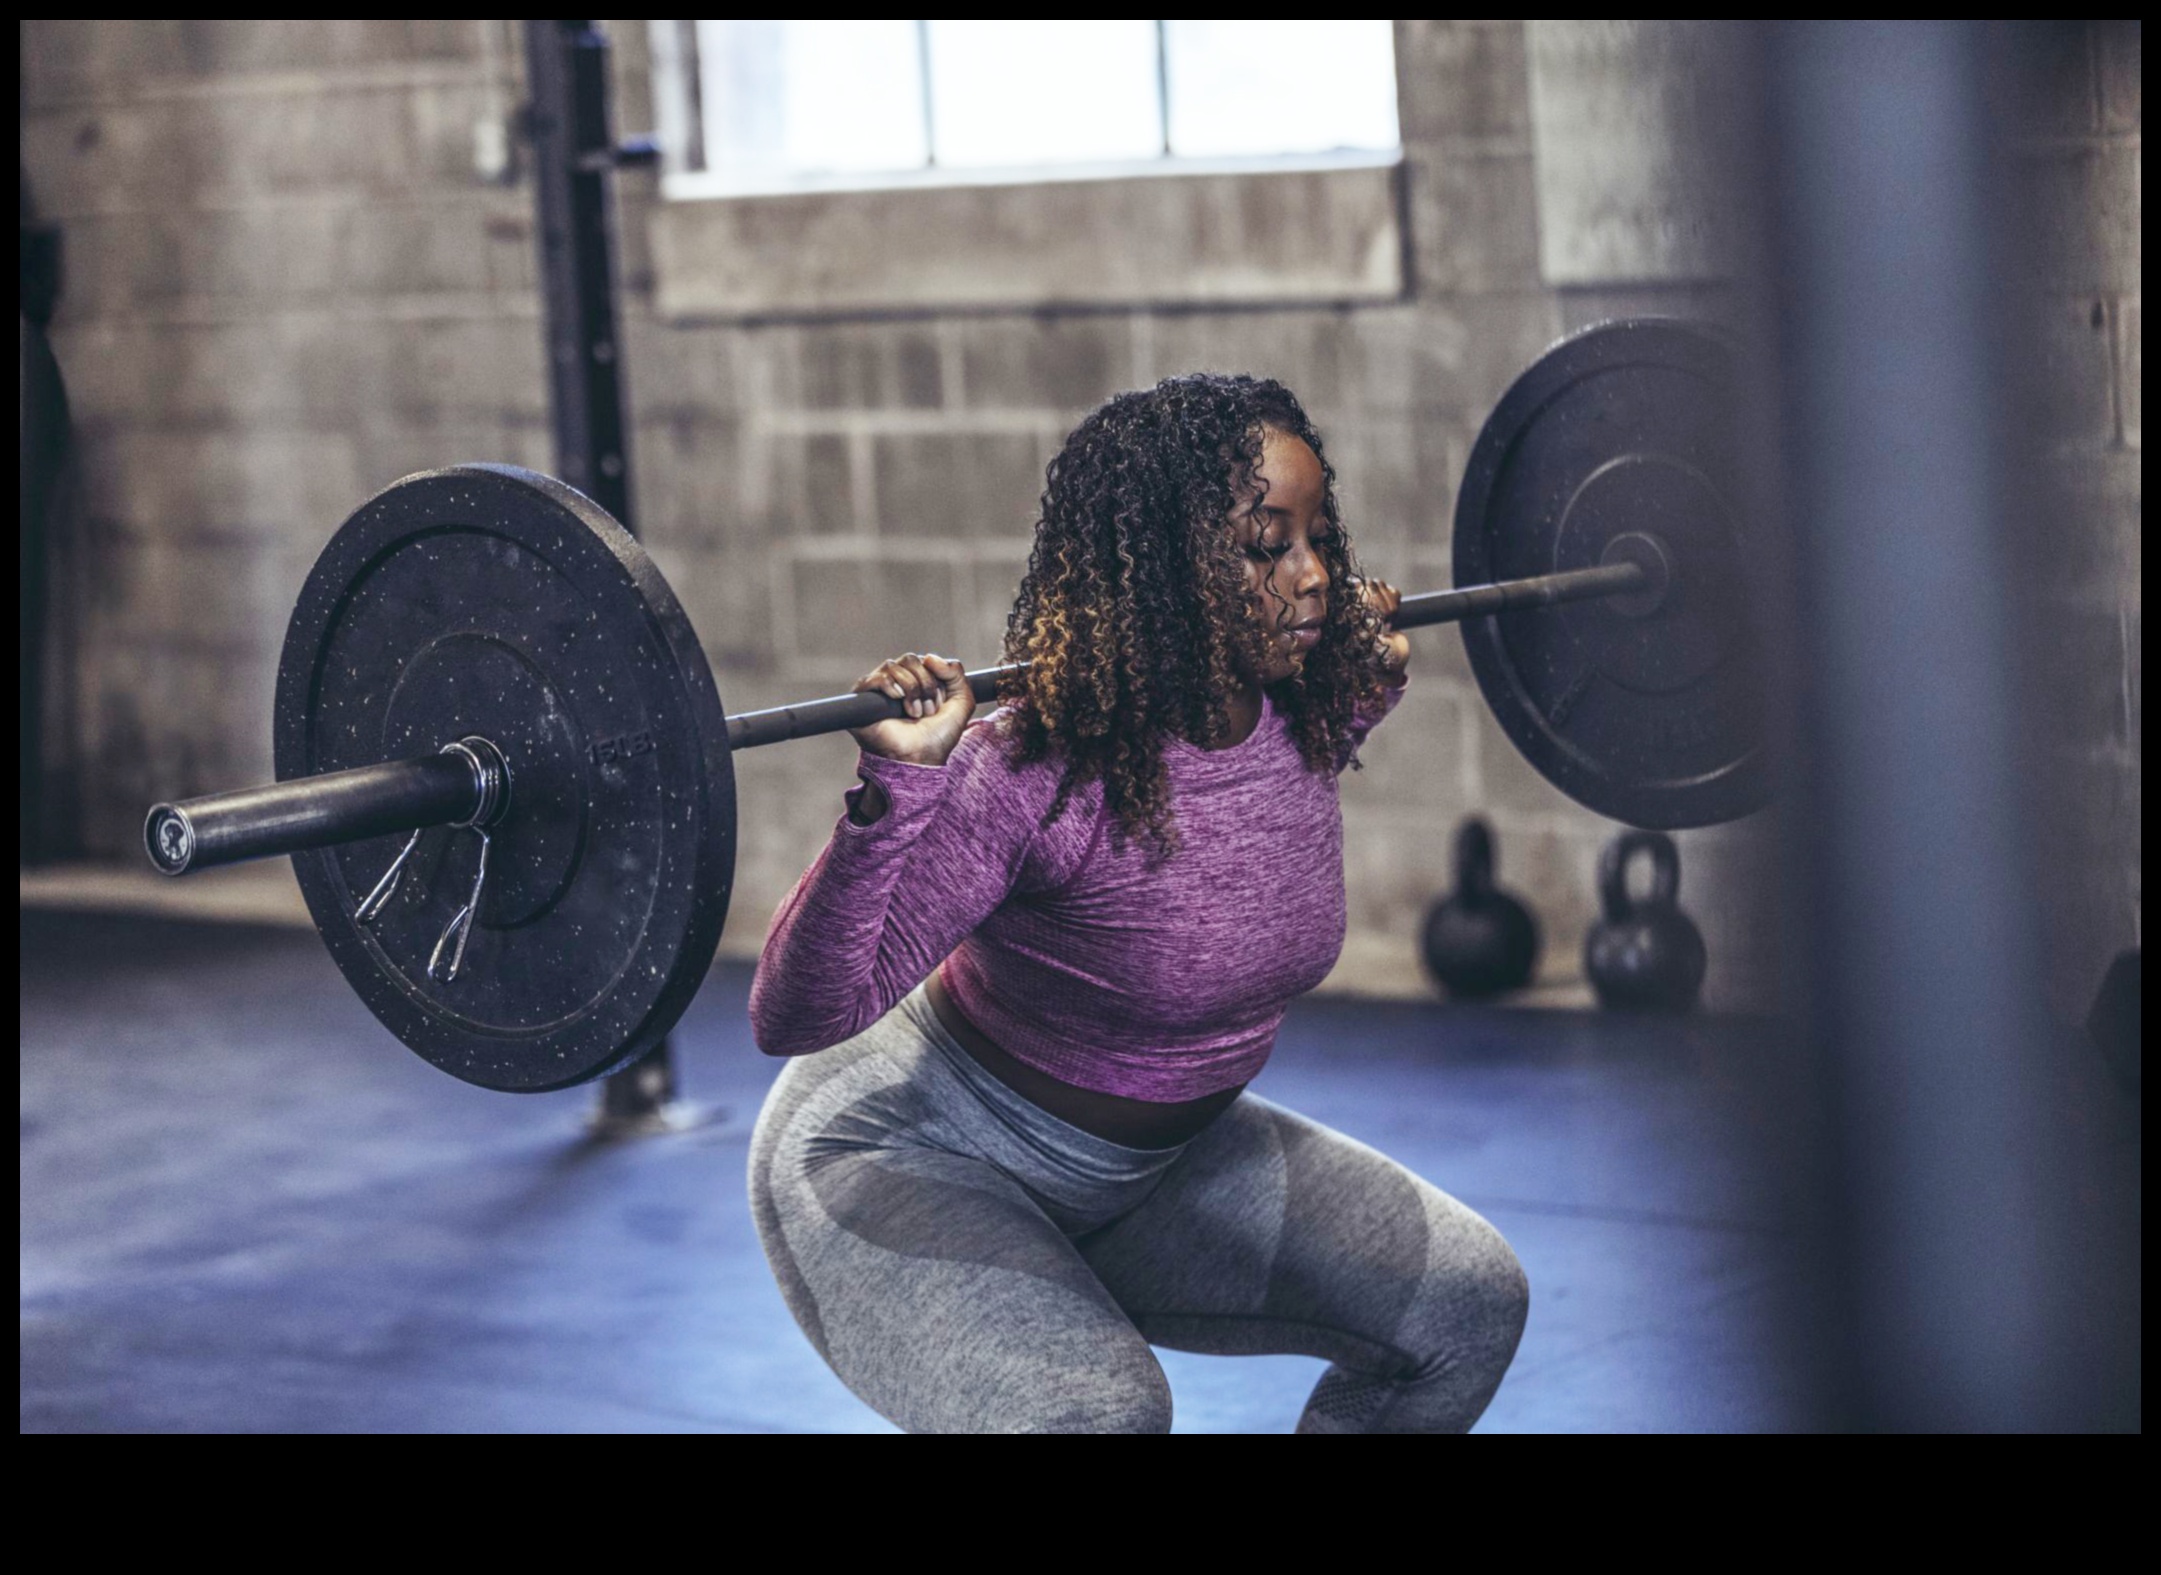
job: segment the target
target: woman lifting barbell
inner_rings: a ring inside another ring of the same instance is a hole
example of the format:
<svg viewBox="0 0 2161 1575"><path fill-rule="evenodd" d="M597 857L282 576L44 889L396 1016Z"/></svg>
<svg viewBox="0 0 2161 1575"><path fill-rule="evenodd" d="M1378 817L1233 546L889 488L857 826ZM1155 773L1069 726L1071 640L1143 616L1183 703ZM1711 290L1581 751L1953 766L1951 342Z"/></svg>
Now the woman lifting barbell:
<svg viewBox="0 0 2161 1575"><path fill-rule="evenodd" d="M860 729L860 780L827 847L776 913L751 996L758 1043L790 1061L768 1095L752 1144L749 1182L758 1231L787 1303L815 1347L854 1392L907 1431L1166 1431L1170 1393L1149 1344L1220 1354L1303 1353L1331 1363L1304 1408L1299 1431L1462 1431L1482 1413L1514 1354L1527 1308L1527 1282L1506 1241L1479 1215L1376 1151L1244 1090L1266 1060L1288 1003L1329 973L1346 930L1337 776L1402 692L1409 642L1386 627L1394 590L1358 578L1321 440L1294 396L1272 381L1199 374L1116 397L1081 423L1049 468L1032 560L1008 628L1007 657L1030 662L981 721L958 663L917 654L886 663L856 686L904 701L908 715Z"/></svg>

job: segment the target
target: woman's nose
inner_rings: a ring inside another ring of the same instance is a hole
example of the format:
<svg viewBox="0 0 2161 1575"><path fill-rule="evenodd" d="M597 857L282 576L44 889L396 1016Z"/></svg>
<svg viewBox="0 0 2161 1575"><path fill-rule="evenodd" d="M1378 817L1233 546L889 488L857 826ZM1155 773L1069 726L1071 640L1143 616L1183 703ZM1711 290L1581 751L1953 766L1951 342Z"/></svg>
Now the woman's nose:
<svg viewBox="0 0 2161 1575"><path fill-rule="evenodd" d="M1324 595L1329 585L1329 575L1327 565L1319 553L1306 545L1295 556L1293 591L1298 597L1319 596Z"/></svg>

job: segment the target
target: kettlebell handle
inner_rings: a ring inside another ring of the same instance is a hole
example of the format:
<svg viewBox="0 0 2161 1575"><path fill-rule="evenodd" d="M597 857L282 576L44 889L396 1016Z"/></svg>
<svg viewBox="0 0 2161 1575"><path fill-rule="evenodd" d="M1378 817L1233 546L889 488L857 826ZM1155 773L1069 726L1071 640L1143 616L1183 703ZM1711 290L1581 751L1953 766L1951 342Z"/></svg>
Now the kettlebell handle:
<svg viewBox="0 0 2161 1575"><path fill-rule="evenodd" d="M1454 852L1456 886L1459 893L1483 895L1493 891L1495 855L1491 829L1483 819L1474 816L1465 819L1457 830Z"/></svg>
<svg viewBox="0 0 2161 1575"><path fill-rule="evenodd" d="M1677 902L1679 874L1678 850L1672 838L1663 832L1629 829L1610 841L1601 854L1599 884L1603 913L1609 922L1622 922L1637 905L1630 901L1627 884L1628 865L1638 853L1649 853L1654 873L1651 893L1640 906L1644 908L1672 908Z"/></svg>

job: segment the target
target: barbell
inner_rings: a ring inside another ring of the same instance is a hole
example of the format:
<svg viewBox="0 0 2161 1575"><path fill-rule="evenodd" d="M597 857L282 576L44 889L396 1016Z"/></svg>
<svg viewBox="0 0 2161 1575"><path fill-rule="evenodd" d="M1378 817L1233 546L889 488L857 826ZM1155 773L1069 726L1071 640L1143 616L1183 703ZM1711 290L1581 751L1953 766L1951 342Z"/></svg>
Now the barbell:
<svg viewBox="0 0 2161 1575"><path fill-rule="evenodd" d="M889 696L859 692L729 716L682 605L637 542L597 504L556 480L511 466L472 464L407 476L366 501L331 538L304 582L281 651L274 710L275 783L152 807L143 832L151 863L168 875L288 852L316 926L346 979L392 1034L447 1073L495 1090L547 1091L606 1075L655 1046L686 1008L710 966L728 911L735 851L734 751L844 730L903 713ZM1480 431L1458 496L1453 549L1458 589L1403 597L1397 628L1459 623L1475 678L1505 731L1547 780L1601 814L1659 829L1736 819L1767 799L1754 651L1739 564L1749 545L1733 508L1731 351L1721 337L1677 321L1606 323L1560 342L1517 380ZM1012 667L968 672L977 699L992 699Z"/></svg>

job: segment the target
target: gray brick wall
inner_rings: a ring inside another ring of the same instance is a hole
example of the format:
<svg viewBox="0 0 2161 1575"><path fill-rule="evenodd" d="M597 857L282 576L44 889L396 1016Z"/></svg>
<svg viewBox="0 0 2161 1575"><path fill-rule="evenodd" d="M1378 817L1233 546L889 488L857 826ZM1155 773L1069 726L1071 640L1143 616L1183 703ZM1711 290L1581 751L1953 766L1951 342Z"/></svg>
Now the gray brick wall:
<svg viewBox="0 0 2161 1575"><path fill-rule="evenodd" d="M31 203L66 234L66 294L54 337L80 423L84 509L78 528L80 829L92 850L126 856L147 800L252 779L268 771L268 692L285 613L319 542L368 491L416 468L475 457L549 466L528 188L488 186L473 174L474 122L507 115L518 94L515 39L479 23L24 23L21 156ZM1513 22L1398 23L1412 291L1404 301L1353 306L925 314L903 321L679 322L658 312L648 176L622 179L626 356L640 525L695 621L733 709L840 686L889 650L935 646L989 661L1021 570L1042 465L1076 417L1110 392L1197 367L1266 372L1297 388L1329 435L1360 546L1373 570L1413 588L1446 583L1453 493L1478 423L1518 370L1566 327L1645 302L1718 310L1716 290L1554 288L1543 278L1525 31ZM2078 860L2113 861L2107 906L2137 922L2139 289L2138 32L2101 25L2065 58L2056 123L2028 149L2060 208L2040 319L2065 485L2081 497L2082 646L2117 687L2087 681L2066 724L2084 734L2095 809L2067 819ZM1372 987L1417 989L1412 943L1421 909L1444 884L1452 824L1474 809L1497 823L1503 876L1541 911L1553 975L1574 972L1597 849L1615 828L1579 810L1526 768L1484 712L1452 632L1418 637L1415 692L1343 790L1357 979ZM742 757L742 861L729 946L754 948L772 906L820 845L850 774L847 741L823 740ZM1760 830L1743 826L1684 836L1684 892L1711 938L1713 999L1751 1000L1765 953L1744 897L1763 883ZM643 24L616 23L620 124L650 124ZM2126 804L2134 840L2127 878L2118 852Z"/></svg>
<svg viewBox="0 0 2161 1575"><path fill-rule="evenodd" d="M2032 373L2023 425L2036 462L2020 499L2024 515L2012 541L2013 567L2025 588L2023 643L2035 727L2026 747L2038 840L2031 853L2043 907L2048 979L2055 1007L2065 1016L2083 1016L2112 954L2142 939L2141 240L2141 24L2092 22L2036 30L2002 111L2011 162L2022 181L2026 316L2014 351Z"/></svg>

